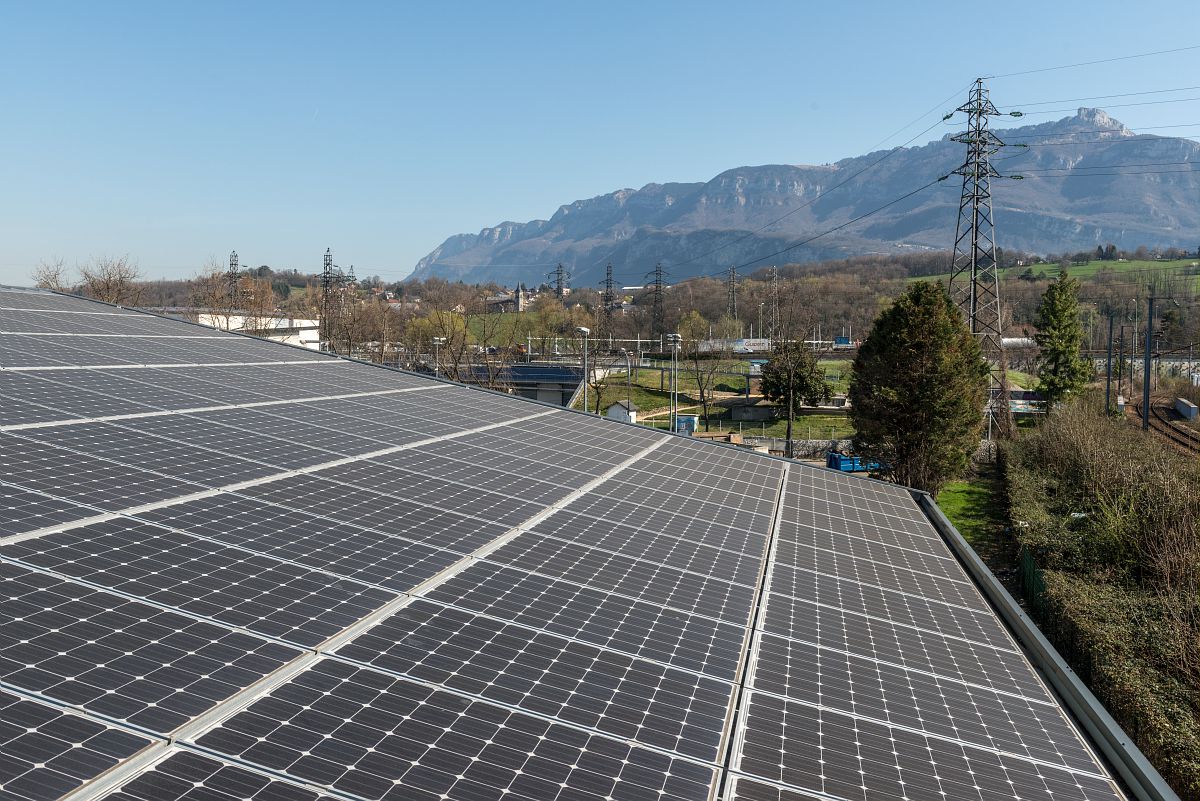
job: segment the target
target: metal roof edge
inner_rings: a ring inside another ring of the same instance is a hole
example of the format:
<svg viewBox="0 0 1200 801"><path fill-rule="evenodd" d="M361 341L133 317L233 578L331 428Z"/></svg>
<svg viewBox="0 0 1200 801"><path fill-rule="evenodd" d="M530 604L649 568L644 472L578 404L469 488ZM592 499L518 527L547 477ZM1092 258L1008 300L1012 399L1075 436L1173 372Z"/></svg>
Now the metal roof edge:
<svg viewBox="0 0 1200 801"><path fill-rule="evenodd" d="M1126 788L1137 801L1180 801L1179 797L1165 781L1129 736L1096 698L952 524L927 492L911 490L914 499L990 603L1016 637L1026 654L1049 681L1060 698L1108 763L1122 779Z"/></svg>

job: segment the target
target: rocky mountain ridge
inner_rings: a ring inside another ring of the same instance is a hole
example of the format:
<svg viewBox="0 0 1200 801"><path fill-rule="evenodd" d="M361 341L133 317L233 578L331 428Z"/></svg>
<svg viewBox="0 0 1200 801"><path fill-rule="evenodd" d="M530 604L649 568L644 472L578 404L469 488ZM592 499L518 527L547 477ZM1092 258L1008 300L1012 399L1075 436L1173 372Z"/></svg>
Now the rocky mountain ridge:
<svg viewBox="0 0 1200 801"><path fill-rule="evenodd" d="M595 285L610 260L618 273L640 276L662 260L673 280L705 274L763 257L871 211L950 172L963 161L963 146L950 140L953 132L922 146L872 153L821 166L769 165L733 168L705 182L649 184L563 205L547 220L504 222L475 233L452 236L418 263L413 278L441 277L474 281L539 283L557 261L566 264L576 285ZM1200 239L1200 171L1192 172L1191 163L1200 161L1200 143L1187 139L1136 134L1100 109L1084 109L1062 120L996 131L1009 146L993 162L1003 175L1023 177L993 181L993 202L1000 245L1040 253L1087 249L1109 242L1130 250L1140 244L1195 247ZM867 254L951 248L961 183L953 174L947 180L837 232L753 267ZM839 187L832 188L887 155L884 160Z"/></svg>

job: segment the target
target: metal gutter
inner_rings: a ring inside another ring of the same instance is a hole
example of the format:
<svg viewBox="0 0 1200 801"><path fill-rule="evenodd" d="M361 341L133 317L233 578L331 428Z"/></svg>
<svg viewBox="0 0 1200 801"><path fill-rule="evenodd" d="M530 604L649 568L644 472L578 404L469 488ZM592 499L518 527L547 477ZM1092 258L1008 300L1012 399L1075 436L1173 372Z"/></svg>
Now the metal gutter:
<svg viewBox="0 0 1200 801"><path fill-rule="evenodd" d="M1049 681L1053 688L1096 747L1120 777L1133 798L1139 801L1181 801L1132 740L1069 666L943 513L929 494L911 489L914 499L1017 639L1028 657Z"/></svg>

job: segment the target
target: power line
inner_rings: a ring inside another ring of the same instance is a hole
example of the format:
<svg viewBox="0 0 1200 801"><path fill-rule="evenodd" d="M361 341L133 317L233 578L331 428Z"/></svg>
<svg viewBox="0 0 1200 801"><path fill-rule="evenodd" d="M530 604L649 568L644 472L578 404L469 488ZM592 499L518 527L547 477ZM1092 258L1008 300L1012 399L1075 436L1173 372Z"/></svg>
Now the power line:
<svg viewBox="0 0 1200 801"><path fill-rule="evenodd" d="M1166 174L1192 174L1200 171L1192 169L1182 169L1178 170L1154 170L1119 172L1094 172L1072 173L1061 175L1033 175L1028 178L1041 180L1052 179L1115 176L1128 176ZM1006 176L1015 178L1019 176Z"/></svg>
<svg viewBox="0 0 1200 801"><path fill-rule="evenodd" d="M1139 131L1183 128L1200 126L1200 123L1190 123L1188 124L1178 124L1154 126L1145 126L1134 128L1127 127L1119 128L1095 129L1090 130L1034 134L1018 134L1005 132L1006 140L1070 136L1095 133L1106 134L1122 133L1128 131Z"/></svg>
<svg viewBox="0 0 1200 801"><path fill-rule="evenodd" d="M1194 140L1183 137L1126 137L1119 139L1099 139L1084 141L1042 142L1021 143L1014 146L1025 148L1056 146L1093 146L1100 145L1117 146L1138 143L1143 144L1153 142L1181 142L1193 145L1200 144Z"/></svg>
<svg viewBox="0 0 1200 801"><path fill-rule="evenodd" d="M833 186L818 193L808 201L758 228L748 232L740 237L702 254L672 265L678 267L705 258L725 248L741 242L775 225L794 214L806 208L827 195L859 177L936 127L946 118L943 117L905 142L891 149L878 159L865 166ZM881 140L880 145L940 108L964 90L960 89L894 133ZM970 84L963 88L969 88Z"/></svg>
<svg viewBox="0 0 1200 801"><path fill-rule="evenodd" d="M1099 165L1091 166L1080 165L1069 167L1054 167L1023 169L1023 173L1055 171L1109 169L1141 167L1170 166L1192 164L1199 163L1195 161L1176 161L1174 162L1149 162L1126 164Z"/></svg>
<svg viewBox="0 0 1200 801"><path fill-rule="evenodd" d="M885 210L946 180L951 174L947 173L922 186L908 192L878 207L838 225L794 243L786 247L769 254L736 265L735 269L740 270L760 262L768 260L808 244ZM719 278L720 272L693 277L697 278Z"/></svg>
<svg viewBox="0 0 1200 801"><path fill-rule="evenodd" d="M1134 107L1139 106L1168 104L1182 102L1192 102L1200 100L1200 97L1189 97L1187 98L1179 98L1151 101L1145 101L1129 103L1115 104L1106 104L1105 109ZM1028 116L1046 114L1063 113L1077 110L1077 107L1067 108L1050 109L1028 112L1024 112L1022 116Z"/></svg>
<svg viewBox="0 0 1200 801"><path fill-rule="evenodd" d="M988 79L998 79L1087 66L1175 53L1200 49L1200 45L1182 47L1109 58L1048 67L1020 71L997 75L987 76Z"/></svg>
<svg viewBox="0 0 1200 801"><path fill-rule="evenodd" d="M1148 90L1144 91L1114 94L1109 95L1061 99L1057 100L1003 105L998 107L1002 109L1027 108L1032 106L1053 105L1058 103L1079 102L1156 94L1195 90L1200 89L1199 85L1170 89Z"/></svg>

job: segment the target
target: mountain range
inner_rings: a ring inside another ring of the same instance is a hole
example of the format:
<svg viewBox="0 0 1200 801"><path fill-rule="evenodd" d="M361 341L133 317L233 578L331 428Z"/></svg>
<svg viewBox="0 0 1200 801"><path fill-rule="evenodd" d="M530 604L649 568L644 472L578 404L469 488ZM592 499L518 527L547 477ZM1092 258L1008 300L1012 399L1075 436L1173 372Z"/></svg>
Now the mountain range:
<svg viewBox="0 0 1200 801"><path fill-rule="evenodd" d="M736 263L748 271L764 266L878 253L884 254L952 248L962 183L952 171L963 162L966 148L948 135L924 145L872 153L820 166L768 165L733 168L705 182L649 184L563 205L547 220L504 222L476 233L452 236L418 262L411 278L441 277L476 282L541 284L557 262L566 265L574 285L596 285L610 262L626 284L663 262L672 280L721 272ZM998 245L1039 254L1086 250L1110 243L1127 250L1141 245L1195 247L1200 243L1200 174L1191 164L1200 160L1200 143L1188 139L1137 134L1100 109L1082 108L1074 115L1056 121L996 131L1007 145L992 161L1003 177L991 182ZM931 186L864 219L849 222L931 182ZM846 227L783 253L777 251L848 222Z"/></svg>

